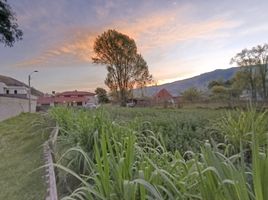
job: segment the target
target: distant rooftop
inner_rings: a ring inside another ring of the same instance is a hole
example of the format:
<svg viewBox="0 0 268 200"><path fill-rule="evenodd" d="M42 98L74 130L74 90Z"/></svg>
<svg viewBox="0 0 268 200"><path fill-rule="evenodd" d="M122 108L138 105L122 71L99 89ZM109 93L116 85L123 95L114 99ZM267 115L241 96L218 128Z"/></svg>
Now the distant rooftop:
<svg viewBox="0 0 268 200"><path fill-rule="evenodd" d="M0 75L0 82L2 82L6 84L8 86L26 86L27 88L27 85L22 82L19 81L13 78L6 76Z"/></svg>
<svg viewBox="0 0 268 200"><path fill-rule="evenodd" d="M67 91L59 93L56 93L56 96L76 96L80 95L85 96L95 96L95 93L93 93L85 91L79 91L75 90L73 91Z"/></svg>
<svg viewBox="0 0 268 200"><path fill-rule="evenodd" d="M1 82L8 86L15 86L24 87L29 88L27 87L29 86L24 83L13 78L6 76L0 75L0 82ZM34 89L36 88L31 88L31 93L36 96L43 96L43 93L41 91Z"/></svg>
<svg viewBox="0 0 268 200"><path fill-rule="evenodd" d="M73 91L69 91L58 93L57 92L55 96L47 96L39 97L37 101L40 104L60 103L63 104L61 103L79 102L85 102L87 101L89 96L95 96L95 93L93 93L85 91L79 91L75 90Z"/></svg>

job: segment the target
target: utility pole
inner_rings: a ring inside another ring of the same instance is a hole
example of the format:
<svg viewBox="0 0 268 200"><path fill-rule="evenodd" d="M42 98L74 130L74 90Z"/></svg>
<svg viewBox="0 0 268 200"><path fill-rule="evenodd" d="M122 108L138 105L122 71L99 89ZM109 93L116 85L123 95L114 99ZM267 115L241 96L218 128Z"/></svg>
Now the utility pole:
<svg viewBox="0 0 268 200"><path fill-rule="evenodd" d="M39 72L36 70L34 71L28 75L28 92L29 90L28 94L28 98L29 102L28 100L29 106L28 104L29 108L28 106L29 112L30 114L31 112L31 75L34 73Z"/></svg>

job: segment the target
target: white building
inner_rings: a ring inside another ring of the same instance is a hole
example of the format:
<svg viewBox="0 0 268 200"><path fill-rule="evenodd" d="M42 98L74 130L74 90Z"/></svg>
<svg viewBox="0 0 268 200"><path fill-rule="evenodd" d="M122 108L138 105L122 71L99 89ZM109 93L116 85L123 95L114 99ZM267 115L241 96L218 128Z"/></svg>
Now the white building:
<svg viewBox="0 0 268 200"><path fill-rule="evenodd" d="M28 112L29 110L29 89L26 84L23 83L13 78L0 75L0 121L17 115L21 113L22 112ZM43 94L42 93L32 88L31 89L31 112L36 112L37 97Z"/></svg>
<svg viewBox="0 0 268 200"><path fill-rule="evenodd" d="M8 85L4 84L6 83L0 82L0 94L5 95L26 95L24 96L28 97L28 88L25 86Z"/></svg>

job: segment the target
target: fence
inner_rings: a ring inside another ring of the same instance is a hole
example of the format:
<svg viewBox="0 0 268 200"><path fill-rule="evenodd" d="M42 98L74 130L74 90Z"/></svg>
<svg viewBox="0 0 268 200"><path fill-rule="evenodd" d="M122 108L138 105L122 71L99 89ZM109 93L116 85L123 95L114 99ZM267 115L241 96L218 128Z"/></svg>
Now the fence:
<svg viewBox="0 0 268 200"><path fill-rule="evenodd" d="M58 126L55 127L51 133L49 140L45 142L44 147L44 154L46 166L46 174L47 192L46 200L58 200L57 187L56 180L56 176L54 168L53 155L53 151L56 143L56 139L58 134L59 129Z"/></svg>

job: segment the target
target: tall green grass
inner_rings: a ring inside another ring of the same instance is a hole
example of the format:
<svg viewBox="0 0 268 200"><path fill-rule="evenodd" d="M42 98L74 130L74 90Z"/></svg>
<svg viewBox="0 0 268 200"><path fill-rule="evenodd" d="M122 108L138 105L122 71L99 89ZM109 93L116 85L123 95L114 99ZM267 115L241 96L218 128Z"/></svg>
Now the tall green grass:
<svg viewBox="0 0 268 200"><path fill-rule="evenodd" d="M175 152L173 151L179 150L183 152L190 150L195 151L199 151L201 146L206 140L210 140L211 137L213 140L218 142L223 141L222 136L218 134L211 134L211 132L207 130L211 123L215 123L213 122L227 112L225 110L199 109L167 109L145 108L137 108L133 109L123 108L116 108L110 107L106 109L106 110L114 121L120 124L129 126L135 121L136 123L131 127L136 130L137 128L141 129L145 127L146 128L151 130L157 134L161 134L165 143L166 148L170 151Z"/></svg>
<svg viewBox="0 0 268 200"><path fill-rule="evenodd" d="M211 144L207 142L201 146L200 151L187 151L182 154L177 150L169 151L166 147L166 143L161 134L155 133L147 123L143 124L134 123L117 123L109 117L105 110L91 112L70 110L63 108L57 108L51 111L51 115L62 128L59 136L58 161L56 165L60 170L59 175L62 199L77 199L81 200L96 199L131 199L177 199L232 200L249 200L254 199L261 200L268 199L268 193L265 187L268 183L268 168L267 147L262 140L266 140L265 114L250 111L233 118L229 116L219 123L218 129L226 127L222 130L229 131L238 127L248 126L247 132L251 132L250 137L245 140L240 138L238 143L246 143L241 150L250 152L251 159L245 160L243 152L234 152L226 154L229 144ZM236 140L229 139L229 143L236 146Z"/></svg>

